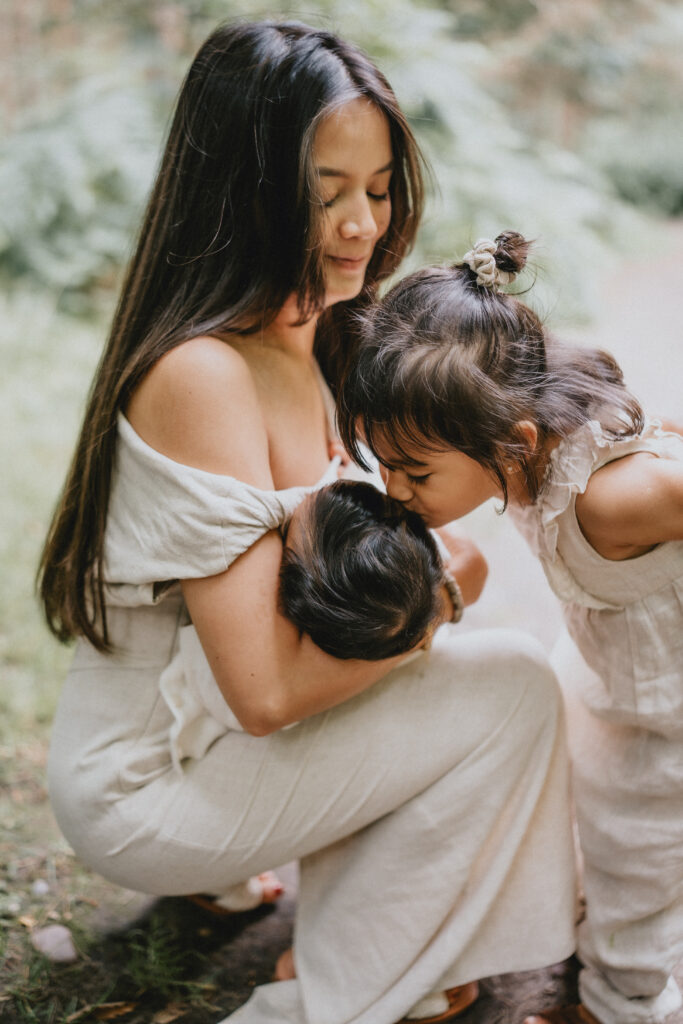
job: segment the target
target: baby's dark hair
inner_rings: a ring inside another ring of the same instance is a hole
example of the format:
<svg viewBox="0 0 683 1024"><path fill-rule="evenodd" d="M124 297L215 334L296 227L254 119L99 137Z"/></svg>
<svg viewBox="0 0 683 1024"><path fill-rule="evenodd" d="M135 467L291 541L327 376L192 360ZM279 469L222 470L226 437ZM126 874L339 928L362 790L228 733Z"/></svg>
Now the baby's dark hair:
<svg viewBox="0 0 683 1024"><path fill-rule="evenodd" d="M415 647L437 621L440 608L440 587L443 581L443 567L434 539L421 519L365 481L338 481L315 492L308 500L295 546L285 546L280 571L279 597L281 610L301 631L308 634L316 645L335 658L377 660L399 655Z"/></svg>
<svg viewBox="0 0 683 1024"><path fill-rule="evenodd" d="M602 351L566 345L548 336L537 314L517 298L486 285L466 261L447 267L427 267L406 277L363 317L361 346L340 390L338 408L340 435L358 464L367 466L361 441L378 457L378 446L389 445L406 464L417 464L406 449L423 452L457 449L477 461L499 481L506 505L508 496L505 467L514 464L522 470L532 500L537 496L542 481L536 456L517 425L527 419L536 425L540 443L550 436L565 437L588 419L597 419L611 438L633 435L643 428L643 413L636 399L626 390L620 368L611 355ZM530 244L518 233L509 231L497 236L490 270L512 276L524 268Z"/></svg>

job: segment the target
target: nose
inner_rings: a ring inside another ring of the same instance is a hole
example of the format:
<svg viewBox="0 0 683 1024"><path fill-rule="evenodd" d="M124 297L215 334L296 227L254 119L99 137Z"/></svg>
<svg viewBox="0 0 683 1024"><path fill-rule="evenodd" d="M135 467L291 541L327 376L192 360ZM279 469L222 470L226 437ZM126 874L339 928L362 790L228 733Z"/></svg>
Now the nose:
<svg viewBox="0 0 683 1024"><path fill-rule="evenodd" d="M405 474L387 469L383 466L381 473L388 495L392 498L400 502L409 502L412 497L412 490L407 479L406 480Z"/></svg>
<svg viewBox="0 0 683 1024"><path fill-rule="evenodd" d="M350 239L356 237L367 239L373 239L377 233L377 224L367 196L364 192L351 202L345 211L339 227L339 231L343 239Z"/></svg>

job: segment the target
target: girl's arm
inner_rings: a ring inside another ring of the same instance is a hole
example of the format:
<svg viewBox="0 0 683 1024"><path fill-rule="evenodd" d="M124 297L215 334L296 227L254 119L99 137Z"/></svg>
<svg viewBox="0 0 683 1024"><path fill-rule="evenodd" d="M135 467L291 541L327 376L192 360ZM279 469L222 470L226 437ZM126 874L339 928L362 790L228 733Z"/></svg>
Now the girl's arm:
<svg viewBox="0 0 683 1024"><path fill-rule="evenodd" d="M590 544L605 558L619 560L634 557L665 541L683 540L683 462L662 458L644 452L634 454L607 464L592 476L583 495L576 498L576 512L579 525Z"/></svg>
<svg viewBox="0 0 683 1024"><path fill-rule="evenodd" d="M188 609L220 690L246 732L263 736L288 724L333 707L368 688L403 660L404 656L374 662L337 660L325 654L278 612L277 595L282 546L279 534L271 531L234 562L228 571L210 578L185 580L182 585ZM147 443L173 460L211 472L229 475L262 488L272 488L267 433L251 373L239 353L215 339L204 338L188 342L166 355L155 365L132 398L127 414L134 428Z"/></svg>

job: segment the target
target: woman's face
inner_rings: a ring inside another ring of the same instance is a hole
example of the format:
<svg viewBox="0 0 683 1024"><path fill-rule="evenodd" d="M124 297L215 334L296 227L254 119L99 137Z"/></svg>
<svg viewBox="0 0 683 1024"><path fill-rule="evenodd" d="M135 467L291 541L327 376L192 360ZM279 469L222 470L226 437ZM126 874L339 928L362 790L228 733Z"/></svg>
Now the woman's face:
<svg viewBox="0 0 683 1024"><path fill-rule="evenodd" d="M315 135L313 150L314 163L319 177L320 200L325 206L322 240L326 272L326 305L354 298L362 288L367 267L377 241L387 232L391 217L391 203L389 192L393 161L389 124L385 116L366 99L358 98L345 104L322 121Z"/></svg>

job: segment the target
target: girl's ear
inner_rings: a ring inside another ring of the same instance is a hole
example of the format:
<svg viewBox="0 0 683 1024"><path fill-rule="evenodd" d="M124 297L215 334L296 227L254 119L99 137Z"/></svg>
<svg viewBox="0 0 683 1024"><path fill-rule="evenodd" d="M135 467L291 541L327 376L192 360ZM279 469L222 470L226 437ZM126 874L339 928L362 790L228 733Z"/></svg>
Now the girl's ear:
<svg viewBox="0 0 683 1024"><path fill-rule="evenodd" d="M516 423L514 429L520 440L528 446L529 454L535 453L538 440L538 429L535 423L529 420L521 420Z"/></svg>

